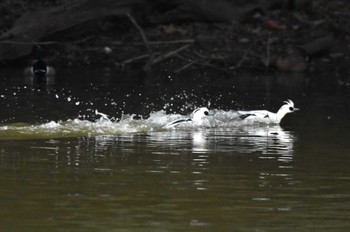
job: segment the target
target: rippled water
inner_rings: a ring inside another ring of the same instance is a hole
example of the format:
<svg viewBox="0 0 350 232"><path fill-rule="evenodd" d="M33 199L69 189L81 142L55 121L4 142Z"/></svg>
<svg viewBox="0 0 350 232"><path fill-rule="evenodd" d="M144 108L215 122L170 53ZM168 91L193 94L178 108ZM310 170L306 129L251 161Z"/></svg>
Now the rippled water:
<svg viewBox="0 0 350 232"><path fill-rule="evenodd" d="M348 134L350 128L349 115L349 89L333 85L321 85L323 80L318 80L308 77L260 77L252 76L225 78L220 76L214 85L208 77L183 85L183 80L170 81L148 76L141 80L108 70L62 70L50 84L45 86L34 86L30 80L23 78L19 70L8 70L1 73L0 96L0 224L1 231L348 231L350 227L349 217L350 207L350 148ZM244 124L234 120L236 109L270 109L275 112L287 98L293 99L300 112L287 115L280 125ZM194 107L208 106L214 114L203 127L187 126L174 129L162 129L163 125L172 120L190 114ZM294 78L292 86L283 84L287 78ZM86 77L79 81L77 77Z"/></svg>

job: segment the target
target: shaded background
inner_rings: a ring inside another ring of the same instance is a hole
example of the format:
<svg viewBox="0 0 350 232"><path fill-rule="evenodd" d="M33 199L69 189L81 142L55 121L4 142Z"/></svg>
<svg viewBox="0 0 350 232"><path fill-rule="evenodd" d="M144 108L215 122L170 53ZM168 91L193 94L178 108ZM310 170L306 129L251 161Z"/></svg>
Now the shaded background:
<svg viewBox="0 0 350 232"><path fill-rule="evenodd" d="M165 70L175 75L198 69L207 68L229 75L242 71L277 72L304 72L321 74L325 72L341 79L339 85L348 84L349 42L349 5L347 1L336 0L332 1L315 0L253 1L232 1L222 0L213 2L208 0L168 1L127 0L119 1L103 0L96 2L91 0L71 1L40 1L8 0L0 3L0 29L0 62L4 65L17 65L30 64L32 59L40 57L54 66L61 65L67 66L106 65L123 69L163 72Z"/></svg>

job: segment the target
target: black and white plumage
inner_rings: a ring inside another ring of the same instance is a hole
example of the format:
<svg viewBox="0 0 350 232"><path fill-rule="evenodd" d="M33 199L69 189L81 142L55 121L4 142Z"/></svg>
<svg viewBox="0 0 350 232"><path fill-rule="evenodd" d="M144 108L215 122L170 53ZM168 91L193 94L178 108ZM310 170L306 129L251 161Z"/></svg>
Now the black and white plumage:
<svg viewBox="0 0 350 232"><path fill-rule="evenodd" d="M173 121L165 125L163 128L172 128L177 126L181 124L188 123L199 126L203 124L203 119L208 116L210 115L209 112L208 108L204 107L202 107L193 111L192 116L191 118L178 119L178 120Z"/></svg>
<svg viewBox="0 0 350 232"><path fill-rule="evenodd" d="M300 109L294 107L294 105L293 101L289 100L288 100L283 102L286 103L279 109L277 113L273 113L266 110L262 110L244 111L238 111L239 117L243 120L248 119L252 119L267 121L268 123L279 124L284 116L289 113L295 112L296 111Z"/></svg>

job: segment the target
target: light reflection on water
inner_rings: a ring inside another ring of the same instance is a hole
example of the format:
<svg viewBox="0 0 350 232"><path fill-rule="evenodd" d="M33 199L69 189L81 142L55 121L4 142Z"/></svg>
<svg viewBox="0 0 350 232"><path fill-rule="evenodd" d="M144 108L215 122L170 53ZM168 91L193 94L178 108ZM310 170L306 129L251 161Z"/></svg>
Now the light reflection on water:
<svg viewBox="0 0 350 232"><path fill-rule="evenodd" d="M304 176L303 165L295 160L295 144L298 140L295 134L278 126L273 127L229 129L219 128L199 128L195 130L173 130L126 134L110 136L106 135L64 139L10 141L1 141L1 180L2 191L0 191L2 224L6 229L34 231L57 227L56 231L67 230L81 231L114 230L146 231L185 230L198 227L209 230L230 230L235 227L244 230L280 230L313 228L311 223L306 228L304 223L315 221L322 224L322 218L327 214L333 215L330 221L338 224L330 226L323 223L323 228L333 229L347 226L347 220L336 211L349 209L342 202L350 197L344 190L349 186L346 176L333 177L321 172L317 175ZM14 221L21 219L23 227ZM305 209L309 212L310 216L305 215ZM30 224L29 230L24 224Z"/></svg>
<svg viewBox="0 0 350 232"><path fill-rule="evenodd" d="M24 140L19 148L16 141L1 141L1 182L2 190L0 194L2 223L5 229L35 231L55 228L54 231L72 230L77 231L118 230L142 231L185 230L198 227L209 230L230 230L235 227L241 230L287 230L291 228L303 231L314 228L313 221L323 225L320 229L344 228L347 224L347 218L336 212L349 209L342 201L349 199L350 195L344 191L349 178L330 177L328 173L321 173L309 177L303 176L302 165L295 161L295 144L298 140L292 131L283 130L279 125L269 128L258 128L246 130L209 129L160 131L141 134L118 135L112 136L103 135L92 138L83 137L74 139ZM329 222L321 223L325 215L333 215ZM22 224L14 223L21 219Z"/></svg>
<svg viewBox="0 0 350 232"><path fill-rule="evenodd" d="M42 219L44 225L51 226L58 223L68 230L74 228L68 222L81 225L80 230L90 228L99 229L87 221L92 214L97 221L106 220L106 225L100 229L123 228L136 229L140 226L144 229L164 229L197 227L222 228L218 223L222 219L230 227L230 213L233 217L242 210L249 212L250 206L254 210L289 210L287 206L262 206L257 206L262 202L272 201L270 194L258 194L263 189L271 189L272 180L286 187L292 183L292 177L289 169L279 168L281 166L292 163L294 136L278 126L272 128L273 134L268 130L262 128L255 133L220 129L204 129L179 131L175 130L152 132L145 134L137 134L110 136L103 135L92 138L22 141L26 145L16 149L14 142L5 142L9 147L3 147L1 154L3 167L9 167L9 163L14 162L13 170L3 175L2 184L12 178L12 184L1 195L5 206L2 213L6 213L7 203L15 197L6 193L21 191L17 207L24 205L29 209L35 205L42 209L33 214L33 219L21 218L28 222L35 221L35 215L48 214ZM258 168L255 172L245 172L242 165L251 169L255 162L264 163L265 159L272 166L267 170ZM237 202L242 208L234 209ZM18 219L22 215L12 212ZM74 212L79 212L78 215L70 215ZM104 213L105 219L98 213ZM25 153L22 149L29 149Z"/></svg>

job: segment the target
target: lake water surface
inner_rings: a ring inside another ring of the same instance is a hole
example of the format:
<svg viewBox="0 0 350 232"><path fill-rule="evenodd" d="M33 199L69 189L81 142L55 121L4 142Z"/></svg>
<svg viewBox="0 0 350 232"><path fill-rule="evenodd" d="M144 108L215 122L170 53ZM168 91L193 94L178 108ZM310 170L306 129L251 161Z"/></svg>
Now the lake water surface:
<svg viewBox="0 0 350 232"><path fill-rule="evenodd" d="M57 76L44 86L36 86L31 79L23 77L21 70L10 69L0 72L0 231L243 231L350 231L350 142L348 132L350 128L349 103L350 90L348 84L340 85L335 77L319 77L298 75L282 76L234 75L230 78L213 73L205 73L188 77L127 75L110 69L65 69L57 71ZM286 99L292 99L300 111L286 116L280 125L242 123L234 119L237 109L268 109L276 112ZM195 107L206 106L214 113L203 127L185 126L175 129L162 129L168 121L187 116Z"/></svg>

